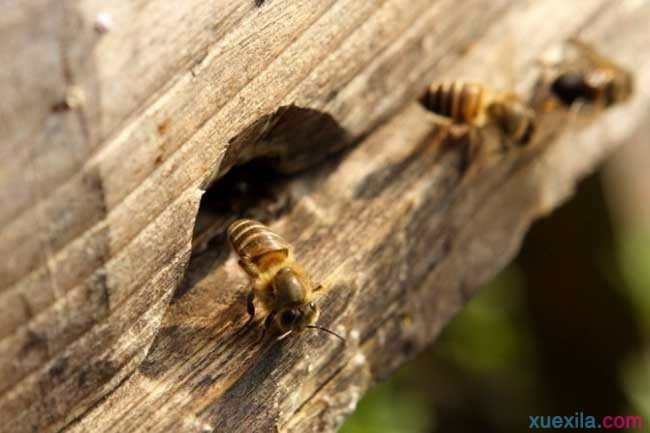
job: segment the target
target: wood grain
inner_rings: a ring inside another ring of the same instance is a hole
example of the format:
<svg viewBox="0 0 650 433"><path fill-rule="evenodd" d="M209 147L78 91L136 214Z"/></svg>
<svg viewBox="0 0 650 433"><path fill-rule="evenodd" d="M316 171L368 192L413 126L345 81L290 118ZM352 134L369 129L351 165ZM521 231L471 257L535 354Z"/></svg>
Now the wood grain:
<svg viewBox="0 0 650 433"><path fill-rule="evenodd" d="M509 260L531 218L548 211L569 193L573 185L646 117L648 64L638 54L648 42L644 24L650 13L645 5L591 1L581 3L580 12L557 1L530 2L426 1L276 1L263 2L186 2L172 7L149 1L107 4L95 2L13 2L0 22L0 58L12 67L3 70L2 139L0 169L0 379L0 431L162 431L170 428L266 431L276 426L291 431L335 429L369 385L428 343L473 290ZM561 129L558 120L549 121L549 137L532 153L495 155L468 164L463 144L446 142L429 115L413 105L373 133L435 77L462 75L506 86L493 77L507 76L500 52L515 52L508 67L523 89L538 72L532 65L542 50L577 31L631 67L639 78L639 97L606 127L621 140L603 140L592 128L590 139L566 145L550 140ZM323 301L325 323L343 324L351 342L343 348L319 334L258 347L256 327L244 330L243 278L221 240L223 223L243 213L266 219L297 245L299 254L316 277L332 283ZM261 156L269 157L273 168L291 172L313 166L301 175L271 176L263 195L238 193L242 183L229 178L196 220L203 190L235 165ZM97 33L94 24L100 11L113 17L107 33ZM368 136L360 146L323 163L323 158ZM550 22L557 26L530 33L531 27Z"/></svg>

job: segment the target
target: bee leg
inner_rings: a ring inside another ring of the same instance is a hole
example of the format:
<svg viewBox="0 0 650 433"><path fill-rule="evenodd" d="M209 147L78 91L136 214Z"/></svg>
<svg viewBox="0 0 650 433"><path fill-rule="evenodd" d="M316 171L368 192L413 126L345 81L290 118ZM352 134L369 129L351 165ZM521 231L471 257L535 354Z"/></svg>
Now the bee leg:
<svg viewBox="0 0 650 433"><path fill-rule="evenodd" d="M264 326L262 334L259 340L258 339L258 343L263 341L268 331L272 325L276 312L277 311L273 311L269 313L264 322Z"/></svg>
<svg viewBox="0 0 650 433"><path fill-rule="evenodd" d="M260 274L259 270L256 265L252 262L250 258L246 256L242 256L240 260L239 259L239 264L249 276L254 277L255 277Z"/></svg>
<svg viewBox="0 0 650 433"><path fill-rule="evenodd" d="M479 157L485 146L484 142L483 131L481 128L470 128L465 130L464 135L457 138L457 143L455 143L458 147L460 159L460 164L459 171L463 176L467 175L469 171L474 170L475 162Z"/></svg>
<svg viewBox="0 0 650 433"><path fill-rule="evenodd" d="M254 296L254 292L251 288L247 296L247 310L249 317L248 323L249 321L249 323L253 321L255 315Z"/></svg>
<svg viewBox="0 0 650 433"><path fill-rule="evenodd" d="M574 126L580 122L581 117L589 114L588 109L590 108L582 101L578 100L569 106L567 113L567 118L560 130L560 135L564 135L570 128Z"/></svg>
<svg viewBox="0 0 650 433"><path fill-rule="evenodd" d="M472 128L468 125L464 124L451 123L448 130L450 135L453 140L457 141L461 139L471 132Z"/></svg>
<svg viewBox="0 0 650 433"><path fill-rule="evenodd" d="M290 331L287 331L281 335L277 337L275 341L280 341L282 340L290 334L292 333L292 330L288 330Z"/></svg>
<svg viewBox="0 0 650 433"><path fill-rule="evenodd" d="M568 120L565 125L569 125L577 123L581 114L585 113L588 110L586 105L583 101L579 100L570 105Z"/></svg>
<svg viewBox="0 0 650 433"><path fill-rule="evenodd" d="M466 152L467 164L470 165L480 157L482 151L484 151L486 138L485 135L484 130L480 128L472 128L468 133L468 138L469 138Z"/></svg>

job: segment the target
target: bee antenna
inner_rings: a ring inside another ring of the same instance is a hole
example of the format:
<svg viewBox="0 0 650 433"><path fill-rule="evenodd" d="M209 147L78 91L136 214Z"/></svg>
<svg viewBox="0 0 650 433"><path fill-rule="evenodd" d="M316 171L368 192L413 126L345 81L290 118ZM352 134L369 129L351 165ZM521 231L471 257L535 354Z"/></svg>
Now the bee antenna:
<svg viewBox="0 0 650 433"><path fill-rule="evenodd" d="M324 327L323 327L316 325L308 325L305 327L320 330L330 334L338 338L343 342L345 343L346 339L340 335L333 331Z"/></svg>

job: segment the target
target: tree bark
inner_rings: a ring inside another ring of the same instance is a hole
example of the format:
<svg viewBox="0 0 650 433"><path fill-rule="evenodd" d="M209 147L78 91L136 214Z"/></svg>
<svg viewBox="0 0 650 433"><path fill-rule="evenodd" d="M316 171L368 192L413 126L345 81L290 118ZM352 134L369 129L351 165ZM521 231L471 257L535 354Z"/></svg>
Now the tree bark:
<svg viewBox="0 0 650 433"><path fill-rule="evenodd" d="M88 2L20 2L10 5L0 24L0 57L4 63L0 176L0 407L1 431L334 431L369 386L434 340L439 330L473 293L512 258L529 223L565 199L578 181L647 120L650 65L645 54L650 7L642 3L595 0L574 5L552 0L526 3L462 1L265 1L111 4ZM515 82L524 93L540 71L534 66L542 51L576 33L635 71L639 91L631 103L599 118L585 129L566 112L551 112L541 119L540 136L531 148L501 150L492 130L476 143L467 136L450 138L434 117L412 102L431 78L468 77L505 89ZM321 322L347 335L346 346L318 332L260 344L261 320L247 327L244 297L247 281L225 243L223 229L229 221L244 214L267 222L296 246L296 254L316 280L326 282ZM265 156L270 168L246 165L227 173L233 167Z"/></svg>

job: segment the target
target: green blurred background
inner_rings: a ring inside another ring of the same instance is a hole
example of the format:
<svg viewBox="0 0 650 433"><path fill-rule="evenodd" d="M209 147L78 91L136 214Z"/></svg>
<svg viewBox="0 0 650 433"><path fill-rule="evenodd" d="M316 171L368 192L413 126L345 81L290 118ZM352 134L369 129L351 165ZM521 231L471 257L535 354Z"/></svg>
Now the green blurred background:
<svg viewBox="0 0 650 433"><path fill-rule="evenodd" d="M573 199L549 216L535 223L527 236L517 259L471 301L445 329L435 345L404 366L386 382L379 384L368 393L342 428L343 433L521 432L528 430L528 415L572 415L577 411L596 416L633 414L643 416L647 425L650 420L650 291L650 223L635 204L649 188L628 188L620 180L633 175L614 169L593 176L582 183Z"/></svg>

